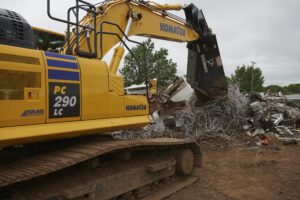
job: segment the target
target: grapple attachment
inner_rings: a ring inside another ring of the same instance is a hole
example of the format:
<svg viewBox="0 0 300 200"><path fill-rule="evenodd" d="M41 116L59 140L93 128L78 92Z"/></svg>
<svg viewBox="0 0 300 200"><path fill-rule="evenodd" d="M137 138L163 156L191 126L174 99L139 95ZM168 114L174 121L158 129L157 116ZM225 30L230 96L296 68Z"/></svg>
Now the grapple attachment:
<svg viewBox="0 0 300 200"><path fill-rule="evenodd" d="M191 4L184 8L187 20L193 27L200 36L197 41L193 41L188 43L188 56L187 77L187 81L195 91L200 101L205 101L209 99L213 99L221 97L227 95L227 83L220 54L216 37L211 31L208 26L202 11L198 9L195 5Z"/></svg>

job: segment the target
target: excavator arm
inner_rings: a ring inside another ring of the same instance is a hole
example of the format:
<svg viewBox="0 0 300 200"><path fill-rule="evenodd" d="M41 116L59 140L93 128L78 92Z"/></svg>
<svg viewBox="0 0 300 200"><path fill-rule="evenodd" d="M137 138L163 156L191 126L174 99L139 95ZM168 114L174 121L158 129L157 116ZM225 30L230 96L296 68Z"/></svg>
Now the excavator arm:
<svg viewBox="0 0 300 200"><path fill-rule="evenodd" d="M129 36L142 36L177 42L187 42L188 54L187 77L187 81L195 91L198 97L201 101L205 101L226 95L227 91L227 84L216 38L207 24L203 14L195 5L182 6L178 4L174 5L163 5L151 2L128 0L116 0L106 1L102 4L92 5L86 2L80 0L76 0L77 5L70 9L68 13L68 29L67 42L64 47L65 53L86 57L93 57L101 59L117 44L121 41L120 46L116 47L114 54L110 63L110 72L116 75L124 52L124 44ZM184 10L186 16L185 20L168 12L168 10ZM87 14L80 22L78 18L79 7L88 12ZM72 23L70 20L70 14L72 10L77 15L76 22ZM48 0L48 14L52 18L50 10L50 0Z"/></svg>
<svg viewBox="0 0 300 200"><path fill-rule="evenodd" d="M136 2L138 1L119 0L115 1L109 1L109 3L96 7L97 11L96 24L96 31L99 33L97 37L98 42L101 36L101 32L109 32L118 34L122 39L124 35L120 32L119 28L124 31L128 37L133 35L142 36L180 42L185 42L197 40L199 38L199 34L184 20L177 17L166 12L166 10L174 9L178 10L183 7L179 5L164 5L162 9L158 9L162 7L155 4ZM103 34L103 45L99 42L97 43L98 52L97 57L100 58L106 54L113 46L120 42L119 38L112 35L107 35ZM79 49L83 52L89 52L89 46L87 38L87 29L81 29L79 35ZM94 20L93 13L89 13L84 17L80 23L81 25L85 26L94 24ZM72 54L76 54L76 34L74 32L70 38L70 47L66 46L64 48L72 48ZM94 32L90 31L90 43L94 44ZM95 51L94 46L91 44L91 49L94 54ZM106 24L107 21L116 25ZM101 44L102 46L102 53L101 50Z"/></svg>

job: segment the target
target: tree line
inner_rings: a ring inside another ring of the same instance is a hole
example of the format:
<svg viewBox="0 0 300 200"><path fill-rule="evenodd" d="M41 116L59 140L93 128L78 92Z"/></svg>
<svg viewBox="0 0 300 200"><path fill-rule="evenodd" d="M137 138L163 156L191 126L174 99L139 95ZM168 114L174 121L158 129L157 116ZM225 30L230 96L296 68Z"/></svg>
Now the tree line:
<svg viewBox="0 0 300 200"><path fill-rule="evenodd" d="M227 81L230 83L238 84L240 88L242 91L251 92L251 91L256 92L262 92L269 91L272 93L276 93L281 92L286 95L291 94L300 94L300 83L292 84L291 84L287 86L271 85L267 86L263 86L265 80L264 77L263 73L260 67L241 65L243 66L238 66L233 74L229 77L227 77Z"/></svg>
<svg viewBox="0 0 300 200"><path fill-rule="evenodd" d="M145 68L147 71L148 80L155 78L157 79L159 88L164 88L171 84L176 77L177 69L177 63L167 57L169 54L167 49L161 47L159 50L155 50L154 42L150 39L148 39L142 43L145 47L146 63L143 63L144 57L143 46L141 45L134 46L131 50L135 56L129 53L125 56L124 61L124 67L118 72L123 76L124 80L125 86L129 86L133 84L142 84L145 80ZM237 67L235 71L231 76L227 77L227 81L230 83L238 84L241 90L247 92L260 92L269 91L273 93L281 92L285 94L300 94L300 83L295 84L291 84L287 86L271 85L265 87L264 85L265 79L262 71L259 66L249 65L243 65ZM141 65L139 65L135 58L139 60Z"/></svg>
<svg viewBox="0 0 300 200"><path fill-rule="evenodd" d="M281 92L287 95L292 94L300 94L300 84L291 84L287 86L271 85L268 86L264 88L274 93L282 91Z"/></svg>

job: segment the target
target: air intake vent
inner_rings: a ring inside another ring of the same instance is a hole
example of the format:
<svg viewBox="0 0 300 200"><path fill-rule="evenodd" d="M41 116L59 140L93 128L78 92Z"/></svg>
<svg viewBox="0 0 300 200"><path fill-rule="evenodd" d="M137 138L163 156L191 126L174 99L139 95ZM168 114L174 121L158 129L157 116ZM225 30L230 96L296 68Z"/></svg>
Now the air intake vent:
<svg viewBox="0 0 300 200"><path fill-rule="evenodd" d="M2 44L21 47L30 48L34 48L33 37L33 33L31 27L23 17L15 12L0 8L0 44Z"/></svg>
<svg viewBox="0 0 300 200"><path fill-rule="evenodd" d="M22 17L15 12L13 11L5 10L3 10L7 12L6 13L4 16L9 18L21 21L22 19L21 20Z"/></svg>

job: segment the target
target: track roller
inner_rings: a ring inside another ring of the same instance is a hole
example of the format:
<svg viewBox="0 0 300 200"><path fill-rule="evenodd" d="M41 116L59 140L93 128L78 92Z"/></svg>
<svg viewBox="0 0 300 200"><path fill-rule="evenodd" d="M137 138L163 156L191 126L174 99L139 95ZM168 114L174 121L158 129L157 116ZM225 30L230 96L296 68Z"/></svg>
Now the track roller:
<svg viewBox="0 0 300 200"><path fill-rule="evenodd" d="M194 156L193 152L189 149L181 149L183 150L178 150L176 153L176 171L181 174L188 175L193 171L194 165Z"/></svg>

